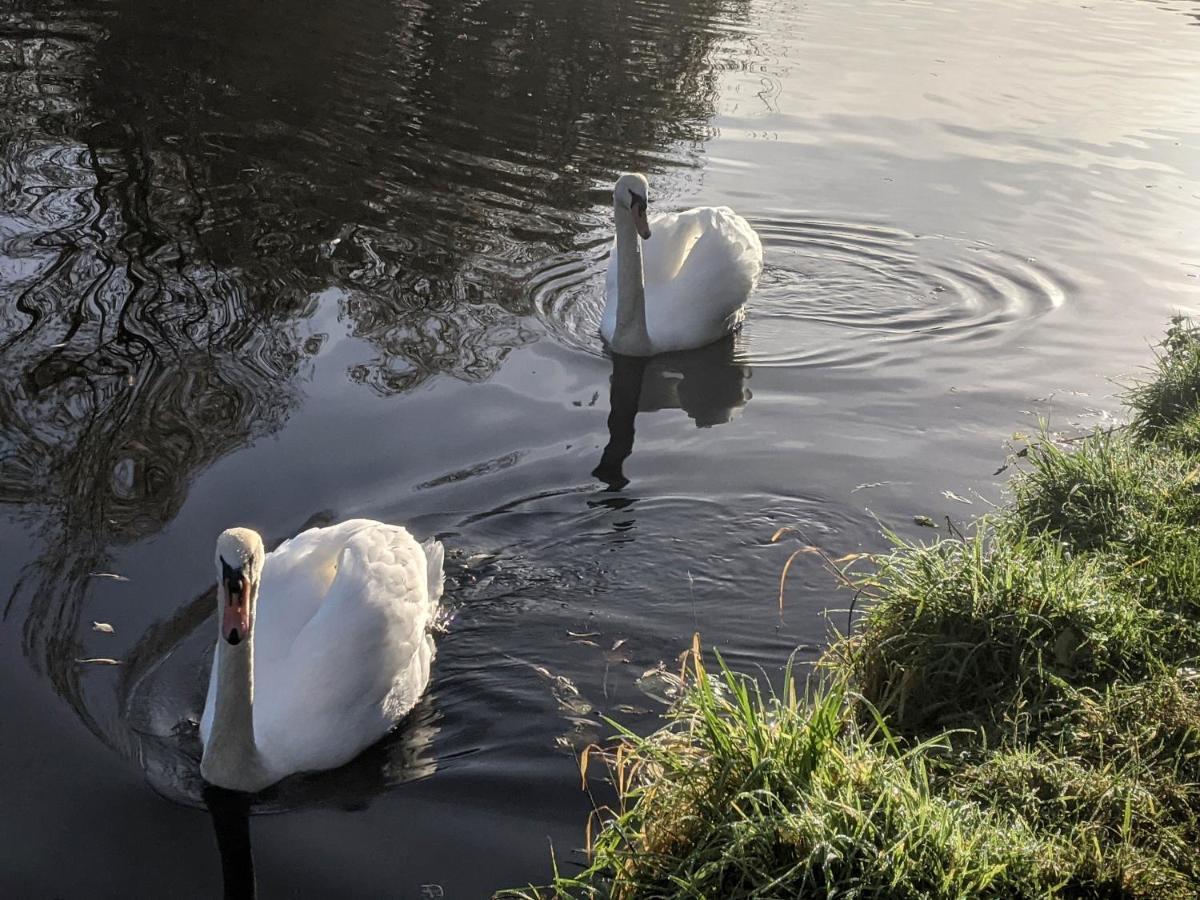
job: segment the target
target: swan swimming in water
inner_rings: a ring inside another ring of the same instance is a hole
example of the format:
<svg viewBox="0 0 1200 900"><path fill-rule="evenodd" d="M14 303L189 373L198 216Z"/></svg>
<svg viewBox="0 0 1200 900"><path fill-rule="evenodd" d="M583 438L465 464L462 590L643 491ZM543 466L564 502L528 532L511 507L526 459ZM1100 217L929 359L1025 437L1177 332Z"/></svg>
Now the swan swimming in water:
<svg viewBox="0 0 1200 900"><path fill-rule="evenodd" d="M762 270L761 241L747 221L726 207L703 207L655 218L652 231L647 217L648 182L642 174L624 173L614 186L615 249L609 263L601 335L614 353L633 357L702 347L736 330L744 316L744 306Z"/></svg>
<svg viewBox="0 0 1200 900"><path fill-rule="evenodd" d="M235 791L256 792L291 774L340 767L382 737L413 707L428 683L435 648L430 631L443 587L443 546L435 540L420 544L402 527L357 518L330 527L309 529L265 555L260 535L247 528L229 528L218 537L215 559L217 578L217 640L208 692L200 727L203 750L200 773L208 783Z"/></svg>

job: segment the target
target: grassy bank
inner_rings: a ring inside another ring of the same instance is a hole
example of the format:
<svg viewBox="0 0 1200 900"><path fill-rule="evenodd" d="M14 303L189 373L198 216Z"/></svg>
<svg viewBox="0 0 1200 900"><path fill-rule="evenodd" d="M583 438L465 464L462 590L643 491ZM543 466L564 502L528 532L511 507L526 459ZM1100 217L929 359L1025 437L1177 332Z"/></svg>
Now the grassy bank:
<svg viewBox="0 0 1200 900"><path fill-rule="evenodd" d="M827 650L820 685L805 696L789 675L780 694L763 696L750 679L705 668L697 646L688 665L690 688L661 730L645 739L627 733L613 751L584 757L593 778L604 762L621 798L593 824L590 868L521 894L530 897L997 897L1200 898L1200 376L1200 330L1180 319L1170 329L1151 379L1129 391L1130 425L1063 445L1046 438L1029 446L1006 507L978 524L970 537L927 545L899 544L858 583L875 598L854 632Z"/></svg>

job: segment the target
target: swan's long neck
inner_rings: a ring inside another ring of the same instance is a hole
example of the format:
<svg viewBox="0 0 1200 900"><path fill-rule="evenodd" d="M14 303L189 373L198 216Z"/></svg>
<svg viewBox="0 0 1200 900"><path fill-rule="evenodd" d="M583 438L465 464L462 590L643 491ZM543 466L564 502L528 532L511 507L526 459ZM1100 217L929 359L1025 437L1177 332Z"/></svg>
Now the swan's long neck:
<svg viewBox="0 0 1200 900"><path fill-rule="evenodd" d="M201 774L209 783L232 790L254 791L269 783L255 741L253 722L254 685L253 644L253 629L236 647L219 636L213 665L217 667L217 683L212 725L201 763Z"/></svg>
<svg viewBox="0 0 1200 900"><path fill-rule="evenodd" d="M611 343L613 351L622 355L644 356L653 353L646 322L644 275L640 240L632 214L628 207L618 201L614 205L618 275L616 322Z"/></svg>

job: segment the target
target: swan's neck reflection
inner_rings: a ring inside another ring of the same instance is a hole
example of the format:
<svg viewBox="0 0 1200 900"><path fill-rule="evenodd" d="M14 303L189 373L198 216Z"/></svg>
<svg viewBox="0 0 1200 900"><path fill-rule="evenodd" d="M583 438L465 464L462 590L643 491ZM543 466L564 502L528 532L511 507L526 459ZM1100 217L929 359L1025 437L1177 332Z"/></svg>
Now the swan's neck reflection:
<svg viewBox="0 0 1200 900"><path fill-rule="evenodd" d="M625 459L631 454L634 442L635 424L644 376L649 359L645 357L632 357L613 354L612 359L613 368L610 391L610 413L608 419L609 440L602 454L601 460L593 471L593 476L604 482L612 491L619 491L629 483L622 470Z"/></svg>
<svg viewBox="0 0 1200 900"><path fill-rule="evenodd" d="M613 354L608 424L609 440L592 474L613 491L619 491L629 483L623 472L623 463L632 454L635 432L635 420L638 412L680 408L702 429L730 421L737 410L749 401L751 394L744 384L751 374L750 368L737 360L737 336L731 336L700 349L648 357L630 357Z"/></svg>
<svg viewBox="0 0 1200 900"><path fill-rule="evenodd" d="M250 799L248 795L206 785L203 794L203 799L209 810L212 818L221 860L225 900L253 900L256 896L256 884L249 828L249 815Z"/></svg>

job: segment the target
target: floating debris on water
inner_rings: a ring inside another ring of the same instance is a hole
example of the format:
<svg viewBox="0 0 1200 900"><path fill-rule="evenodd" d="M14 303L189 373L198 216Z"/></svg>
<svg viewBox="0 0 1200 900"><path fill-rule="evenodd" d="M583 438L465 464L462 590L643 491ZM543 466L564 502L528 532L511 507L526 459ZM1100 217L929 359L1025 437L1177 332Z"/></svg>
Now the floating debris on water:
<svg viewBox="0 0 1200 900"><path fill-rule="evenodd" d="M76 658L74 662L81 664L89 664L100 665L117 666L123 663L119 660L108 658L104 658L96 657L94 658Z"/></svg>
<svg viewBox="0 0 1200 900"><path fill-rule="evenodd" d="M108 634L114 634L114 628L110 624L96 621L92 621L92 631Z"/></svg>
<svg viewBox="0 0 1200 900"><path fill-rule="evenodd" d="M666 705L673 703L680 695L684 686L679 676L667 670L664 664L660 662L637 678L635 684L643 694Z"/></svg>
<svg viewBox="0 0 1200 900"><path fill-rule="evenodd" d="M954 492L949 490L944 490L940 493L946 498L953 501L965 504L971 505L973 501Z"/></svg>
<svg viewBox="0 0 1200 900"><path fill-rule="evenodd" d="M131 579L125 576L113 573L99 572L89 573L89 577L94 578L108 579L120 582L127 582Z"/></svg>
<svg viewBox="0 0 1200 900"><path fill-rule="evenodd" d="M852 494L862 490L871 489L893 484L891 481L877 481L873 482L863 483L856 486L849 492Z"/></svg>
<svg viewBox="0 0 1200 900"><path fill-rule="evenodd" d="M914 515L913 518L914 523L920 526L932 528L937 528L936 524L930 517L923 515Z"/></svg>
<svg viewBox="0 0 1200 900"><path fill-rule="evenodd" d="M573 682L565 676L553 676L551 690L556 701L562 710L578 716L586 715L594 711L593 705L583 697Z"/></svg>
<svg viewBox="0 0 1200 900"><path fill-rule="evenodd" d="M649 709L625 703L615 705L614 711L627 715L647 715L651 712Z"/></svg>

